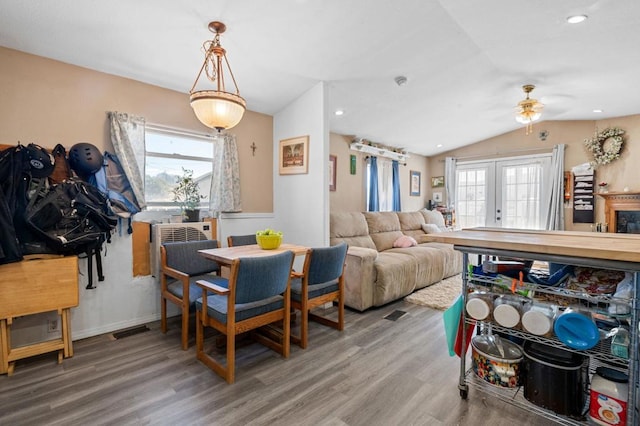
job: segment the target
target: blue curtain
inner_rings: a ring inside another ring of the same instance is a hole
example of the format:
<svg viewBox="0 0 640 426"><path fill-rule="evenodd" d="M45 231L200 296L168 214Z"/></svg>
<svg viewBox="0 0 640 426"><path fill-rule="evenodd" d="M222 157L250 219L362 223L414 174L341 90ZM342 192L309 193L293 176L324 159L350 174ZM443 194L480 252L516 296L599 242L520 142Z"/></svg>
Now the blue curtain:
<svg viewBox="0 0 640 426"><path fill-rule="evenodd" d="M393 211L401 211L401 204L400 183L399 168L399 164L397 160L392 160L392 178L393 196L392 194L393 200Z"/></svg>
<svg viewBox="0 0 640 426"><path fill-rule="evenodd" d="M379 211L378 185L378 178L377 157L373 156L368 160L370 161L369 170L369 190L368 211Z"/></svg>

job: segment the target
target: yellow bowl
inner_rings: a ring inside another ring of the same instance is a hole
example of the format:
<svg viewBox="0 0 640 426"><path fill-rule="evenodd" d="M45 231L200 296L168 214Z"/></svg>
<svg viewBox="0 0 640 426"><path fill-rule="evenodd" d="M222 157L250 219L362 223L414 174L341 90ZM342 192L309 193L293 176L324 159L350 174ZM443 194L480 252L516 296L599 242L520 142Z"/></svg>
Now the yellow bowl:
<svg viewBox="0 0 640 426"><path fill-rule="evenodd" d="M282 241L282 235L256 235L256 239L259 246L263 249L268 250L277 249L281 245Z"/></svg>

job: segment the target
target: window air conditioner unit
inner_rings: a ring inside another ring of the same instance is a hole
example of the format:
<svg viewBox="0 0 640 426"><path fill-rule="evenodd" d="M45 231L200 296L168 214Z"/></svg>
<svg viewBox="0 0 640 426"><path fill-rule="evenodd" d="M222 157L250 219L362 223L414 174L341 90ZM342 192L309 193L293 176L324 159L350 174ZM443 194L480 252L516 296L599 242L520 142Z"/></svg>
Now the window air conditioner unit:
<svg viewBox="0 0 640 426"><path fill-rule="evenodd" d="M150 257L151 265L151 272L153 276L160 277L160 248L161 244L169 242L180 242L206 240L213 239L211 222L190 222L188 223L154 224L152 228L152 240L150 245L151 249Z"/></svg>

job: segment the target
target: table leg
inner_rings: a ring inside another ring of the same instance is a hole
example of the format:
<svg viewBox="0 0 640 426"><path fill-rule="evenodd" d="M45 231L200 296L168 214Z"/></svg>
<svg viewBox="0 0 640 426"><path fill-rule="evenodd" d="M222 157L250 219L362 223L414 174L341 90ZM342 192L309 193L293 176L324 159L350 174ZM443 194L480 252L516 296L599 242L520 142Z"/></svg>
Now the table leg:
<svg viewBox="0 0 640 426"><path fill-rule="evenodd" d="M8 373L8 356L10 349L8 338L7 319L0 319L0 374Z"/></svg>

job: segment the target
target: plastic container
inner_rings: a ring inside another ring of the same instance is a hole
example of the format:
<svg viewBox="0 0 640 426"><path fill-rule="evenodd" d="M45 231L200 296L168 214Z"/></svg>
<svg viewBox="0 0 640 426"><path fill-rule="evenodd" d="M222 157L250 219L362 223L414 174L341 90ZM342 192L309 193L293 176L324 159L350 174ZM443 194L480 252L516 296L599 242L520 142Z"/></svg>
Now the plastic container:
<svg viewBox="0 0 640 426"><path fill-rule="evenodd" d="M556 307L551 305L537 304L532 304L527 307L522 315L521 321L523 330L535 335L548 337L553 335L553 327L554 321L557 311Z"/></svg>
<svg viewBox="0 0 640 426"><path fill-rule="evenodd" d="M593 423L606 426L610 425L625 426L627 418L628 377L628 375L610 368L604 367L598 367L592 379L591 386L589 414L590 419Z"/></svg>
<svg viewBox="0 0 640 426"><path fill-rule="evenodd" d="M504 327L513 328L517 327L519 325L521 317L521 313L526 300L519 296L509 295L503 295L496 298L494 301L493 317L496 323Z"/></svg>
<svg viewBox="0 0 640 426"><path fill-rule="evenodd" d="M600 341L600 333L590 314L577 311L571 308L567 308L564 312L557 317L554 324L554 332L560 341L570 348L578 350L584 350L593 348Z"/></svg>
<svg viewBox="0 0 640 426"><path fill-rule="evenodd" d="M535 342L527 342L524 346L524 368L526 373L524 379L524 395L526 399L536 405L553 411L558 414L577 417L582 416L587 398L588 368L585 357L577 353Z"/></svg>
<svg viewBox="0 0 640 426"><path fill-rule="evenodd" d="M493 296L491 293L482 291L475 291L468 294L467 298L466 307L467 314L473 319L481 321L489 321L491 318L491 313L493 305Z"/></svg>

